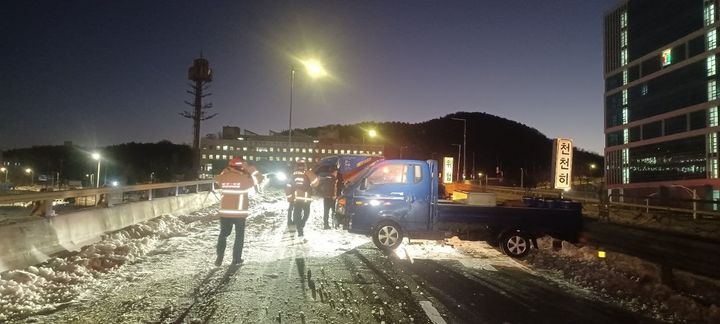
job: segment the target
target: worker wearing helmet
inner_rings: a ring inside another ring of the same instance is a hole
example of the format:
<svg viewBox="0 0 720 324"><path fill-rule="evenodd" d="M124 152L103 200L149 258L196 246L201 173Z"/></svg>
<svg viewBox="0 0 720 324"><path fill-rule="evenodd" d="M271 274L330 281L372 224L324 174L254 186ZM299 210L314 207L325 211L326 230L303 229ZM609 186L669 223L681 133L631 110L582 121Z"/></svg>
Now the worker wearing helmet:
<svg viewBox="0 0 720 324"><path fill-rule="evenodd" d="M232 265L238 265L242 263L242 252L244 241L245 221L249 213L249 192L253 187L257 188L263 179L263 175L258 172L253 166L249 165L240 157L235 157L229 163L228 167L223 170L215 179L222 189L222 194L219 212L221 228L217 245L217 257L215 265L220 266L223 261L227 238L232 231L233 226L235 226L235 238Z"/></svg>
<svg viewBox="0 0 720 324"><path fill-rule="evenodd" d="M297 229L298 237L304 237L304 227L309 217L310 209L310 205L312 201L312 187L317 186L318 182L318 179L313 172L309 169L304 161L301 161L296 164L292 175L290 191L292 193L293 205L293 222Z"/></svg>

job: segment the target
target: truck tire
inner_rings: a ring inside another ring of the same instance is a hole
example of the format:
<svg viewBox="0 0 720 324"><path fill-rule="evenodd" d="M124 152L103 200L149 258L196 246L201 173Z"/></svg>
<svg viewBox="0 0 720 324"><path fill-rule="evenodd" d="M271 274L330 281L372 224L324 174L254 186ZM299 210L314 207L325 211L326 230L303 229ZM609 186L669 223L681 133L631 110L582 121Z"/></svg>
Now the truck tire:
<svg viewBox="0 0 720 324"><path fill-rule="evenodd" d="M531 241L528 235L516 230L512 230L514 231L509 231L503 234L500 240L500 248L502 252L511 257L516 258L521 258L525 256L529 253L531 246Z"/></svg>
<svg viewBox="0 0 720 324"><path fill-rule="evenodd" d="M372 235L373 241L376 246L380 249L386 251L393 250L397 248L402 242L403 236L403 232L399 225L396 223L388 221L384 221L377 224L374 228Z"/></svg>

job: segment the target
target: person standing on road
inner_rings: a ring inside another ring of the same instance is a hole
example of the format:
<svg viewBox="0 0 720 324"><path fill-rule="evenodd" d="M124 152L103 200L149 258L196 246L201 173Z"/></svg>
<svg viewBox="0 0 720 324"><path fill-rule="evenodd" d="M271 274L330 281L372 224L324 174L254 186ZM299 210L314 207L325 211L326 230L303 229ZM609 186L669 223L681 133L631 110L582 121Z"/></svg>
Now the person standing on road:
<svg viewBox="0 0 720 324"><path fill-rule="evenodd" d="M293 179L290 179L286 185L285 192L286 198L288 203L287 218L287 224L288 230L295 230L291 228L294 224L293 220L294 198L294 193L292 189L293 185L292 186ZM291 161L289 170L291 174L295 170Z"/></svg>
<svg viewBox="0 0 720 324"><path fill-rule="evenodd" d="M235 157L229 163L228 167L223 170L215 179L222 189L219 214L220 218L220 232L217 245L217 257L215 263L216 266L220 266L223 261L227 241L227 237L231 234L233 226L235 227L235 238L233 250L233 256L232 265L238 265L243 263L242 252L244 243L245 221L249 213L249 191L253 188L259 188L264 176L258 172L253 166L249 165L240 157Z"/></svg>
<svg viewBox="0 0 720 324"><path fill-rule="evenodd" d="M291 190L293 197L293 222L297 229L298 237L304 237L304 227L309 217L310 209L310 205L312 201L312 187L316 184L318 180L312 171L307 169L306 162L302 161L297 163L293 172L291 182Z"/></svg>
<svg viewBox="0 0 720 324"><path fill-rule="evenodd" d="M330 229L329 220L330 211L332 211L334 218L335 210L335 205L337 194L337 182L338 170L334 166L330 173L327 177L328 179L325 186L320 186L323 190L323 217L324 229Z"/></svg>

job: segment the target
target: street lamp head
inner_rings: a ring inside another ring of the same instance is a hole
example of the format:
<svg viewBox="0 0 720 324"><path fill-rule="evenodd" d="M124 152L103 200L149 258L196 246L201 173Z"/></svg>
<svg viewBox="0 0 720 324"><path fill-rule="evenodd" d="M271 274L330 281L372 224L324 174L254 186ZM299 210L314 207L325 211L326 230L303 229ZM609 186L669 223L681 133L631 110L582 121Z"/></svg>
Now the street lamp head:
<svg viewBox="0 0 720 324"><path fill-rule="evenodd" d="M595 169L596 168L596 164L593 163L589 165L590 169Z"/></svg>
<svg viewBox="0 0 720 324"><path fill-rule="evenodd" d="M4 167L2 167L1 169L0 167L0 172L5 172L8 170Z"/></svg>
<svg viewBox="0 0 720 324"><path fill-rule="evenodd" d="M26 167L25 172L29 174L30 172L31 174L32 170L31 168L27 168Z"/></svg>
<svg viewBox="0 0 720 324"><path fill-rule="evenodd" d="M372 138L377 136L377 131L373 129L370 129L368 132L368 136Z"/></svg>
<svg viewBox="0 0 720 324"><path fill-rule="evenodd" d="M95 152L94 153L93 152L91 156L94 160L98 160L102 157L101 156L99 153Z"/></svg>
<svg viewBox="0 0 720 324"><path fill-rule="evenodd" d="M308 59L310 60L306 60L302 61L302 63L306 69L307 72L309 76L313 78L317 78L322 77L327 75L327 72L319 61L315 59Z"/></svg>

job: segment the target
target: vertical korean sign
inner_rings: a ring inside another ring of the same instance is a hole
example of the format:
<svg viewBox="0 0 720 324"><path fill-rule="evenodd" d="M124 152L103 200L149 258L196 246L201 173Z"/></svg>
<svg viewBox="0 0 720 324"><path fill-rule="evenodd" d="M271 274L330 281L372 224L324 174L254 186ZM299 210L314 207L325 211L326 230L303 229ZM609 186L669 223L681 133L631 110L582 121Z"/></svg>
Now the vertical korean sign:
<svg viewBox="0 0 720 324"><path fill-rule="evenodd" d="M443 183L452 183L453 181L454 160L453 157L444 157L443 160Z"/></svg>
<svg viewBox="0 0 720 324"><path fill-rule="evenodd" d="M553 140L553 161L552 176L553 188L558 189L569 190L571 186L572 156L573 152L572 147L572 140L559 138Z"/></svg>

